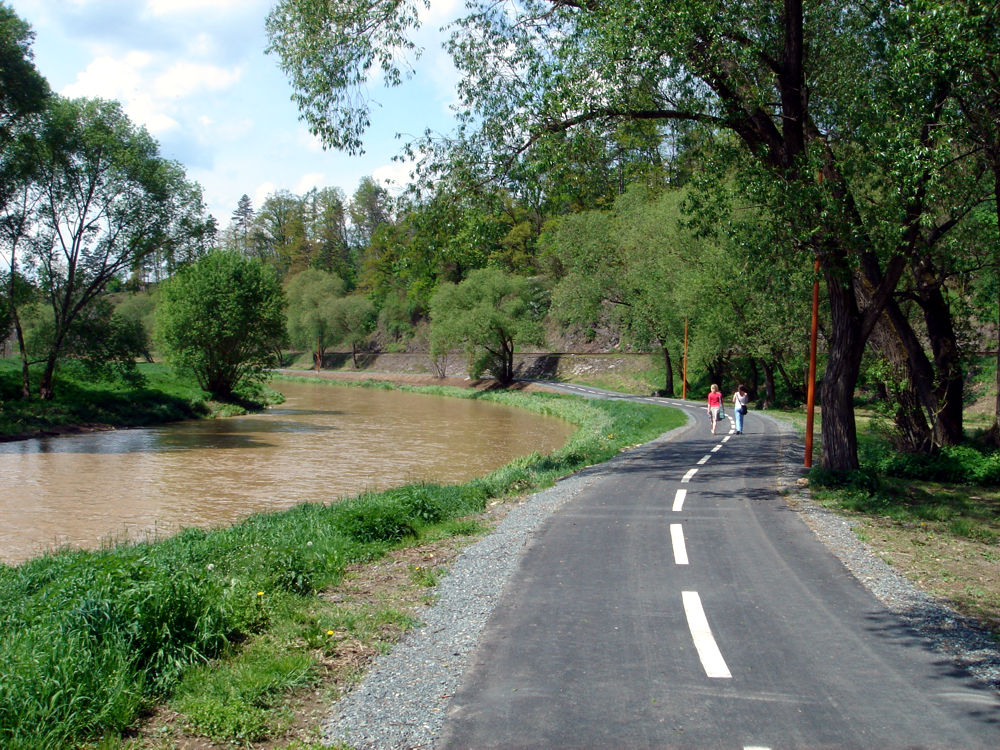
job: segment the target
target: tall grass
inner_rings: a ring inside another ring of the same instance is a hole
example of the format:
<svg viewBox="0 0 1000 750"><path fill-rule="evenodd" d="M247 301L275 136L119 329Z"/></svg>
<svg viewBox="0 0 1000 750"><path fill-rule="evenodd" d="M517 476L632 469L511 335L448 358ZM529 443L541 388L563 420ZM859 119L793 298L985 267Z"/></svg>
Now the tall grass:
<svg viewBox="0 0 1000 750"><path fill-rule="evenodd" d="M320 591L337 585L347 564L375 559L393 547L411 543L432 526L482 510L488 500L550 485L558 478L681 424L686 417L676 411L643 404L586 401L570 397L508 393L471 394L457 389L433 392L496 401L560 417L580 426L564 447L552 454L525 456L485 476L460 485L415 484L381 493L366 493L337 504L324 504L325 497L280 513L256 515L230 528L214 531L188 530L160 542L127 544L97 551L60 551L14 567L0 566L0 746L11 749L72 746L102 736L115 736L133 725L147 708L172 693L183 674L223 655L240 653L249 639L294 617ZM228 736L234 740L246 739L257 731L251 713L220 709L202 721L239 720ZM278 684L301 682L309 667L297 659L278 669L283 675L251 689L268 693Z"/></svg>

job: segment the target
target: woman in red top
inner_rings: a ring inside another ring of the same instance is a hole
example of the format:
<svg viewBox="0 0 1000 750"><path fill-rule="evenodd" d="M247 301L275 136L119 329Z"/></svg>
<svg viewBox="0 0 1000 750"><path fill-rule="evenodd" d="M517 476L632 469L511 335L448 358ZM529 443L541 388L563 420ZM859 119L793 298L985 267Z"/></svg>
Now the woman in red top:
<svg viewBox="0 0 1000 750"><path fill-rule="evenodd" d="M710 416L711 422L711 433L715 434L718 420L722 405L722 395L717 384L712 384L708 396L708 403L707 410Z"/></svg>

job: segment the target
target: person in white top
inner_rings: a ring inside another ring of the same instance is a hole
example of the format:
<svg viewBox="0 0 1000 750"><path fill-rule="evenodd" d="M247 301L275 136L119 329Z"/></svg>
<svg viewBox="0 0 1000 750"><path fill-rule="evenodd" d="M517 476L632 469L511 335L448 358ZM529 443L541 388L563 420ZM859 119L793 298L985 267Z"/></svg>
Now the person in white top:
<svg viewBox="0 0 1000 750"><path fill-rule="evenodd" d="M734 414L736 434L743 434L743 428L744 416L747 412L748 394L743 384L740 384L733 396Z"/></svg>

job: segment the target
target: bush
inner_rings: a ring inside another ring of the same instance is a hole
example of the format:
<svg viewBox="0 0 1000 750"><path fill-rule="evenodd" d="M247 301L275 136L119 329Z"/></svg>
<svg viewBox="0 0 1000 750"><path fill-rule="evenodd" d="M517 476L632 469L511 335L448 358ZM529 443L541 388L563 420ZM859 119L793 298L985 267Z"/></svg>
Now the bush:
<svg viewBox="0 0 1000 750"><path fill-rule="evenodd" d="M1000 483L1000 453L993 452L985 453L969 445L943 447L937 454L930 455L898 452L890 449L887 444L866 445L862 457L863 465L872 472L892 477L959 484L992 485Z"/></svg>

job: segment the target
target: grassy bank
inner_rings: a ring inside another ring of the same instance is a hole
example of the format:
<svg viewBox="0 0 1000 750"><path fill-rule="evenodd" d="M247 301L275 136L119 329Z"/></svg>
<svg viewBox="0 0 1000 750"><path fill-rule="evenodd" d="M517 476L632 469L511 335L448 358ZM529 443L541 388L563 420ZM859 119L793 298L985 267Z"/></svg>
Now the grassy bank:
<svg viewBox="0 0 1000 750"><path fill-rule="evenodd" d="M208 416L223 416L242 413L273 401L277 394L265 391L253 402L249 400L240 404L224 404L212 401L209 394L201 389L194 379L176 375L165 365L158 363L140 363L139 370L146 382L142 387L133 387L121 382L94 382L83 369L70 362L59 368L55 383L55 397L47 402L37 399L37 373L32 371L34 399L21 399L21 373L19 360L0 358L0 436L23 436L38 433L71 431L78 428L111 427L135 427Z"/></svg>
<svg viewBox="0 0 1000 750"><path fill-rule="evenodd" d="M351 583L363 571L408 549L426 550L428 546L477 533L485 522L476 517L498 501L552 484L558 478L682 424L685 416L672 410L621 402L594 402L553 395L444 389L420 389L437 394L495 401L566 419L579 427L566 445L554 454L526 456L482 478L459 485L418 484L328 505L322 499L280 513L255 516L231 528L212 532L189 530L161 542L124 545L95 552L69 551L48 555L15 567L0 567L0 745L10 748L66 747L93 742L109 748L125 743L170 747L178 730L218 742L252 743L282 733L290 721L287 696L314 690L333 663L340 663L349 680L356 648L374 649L413 621L406 609L365 595L358 606L350 606ZM405 578L418 588L434 583L437 568L409 562ZM172 717L139 739L127 739L154 712Z"/></svg>

